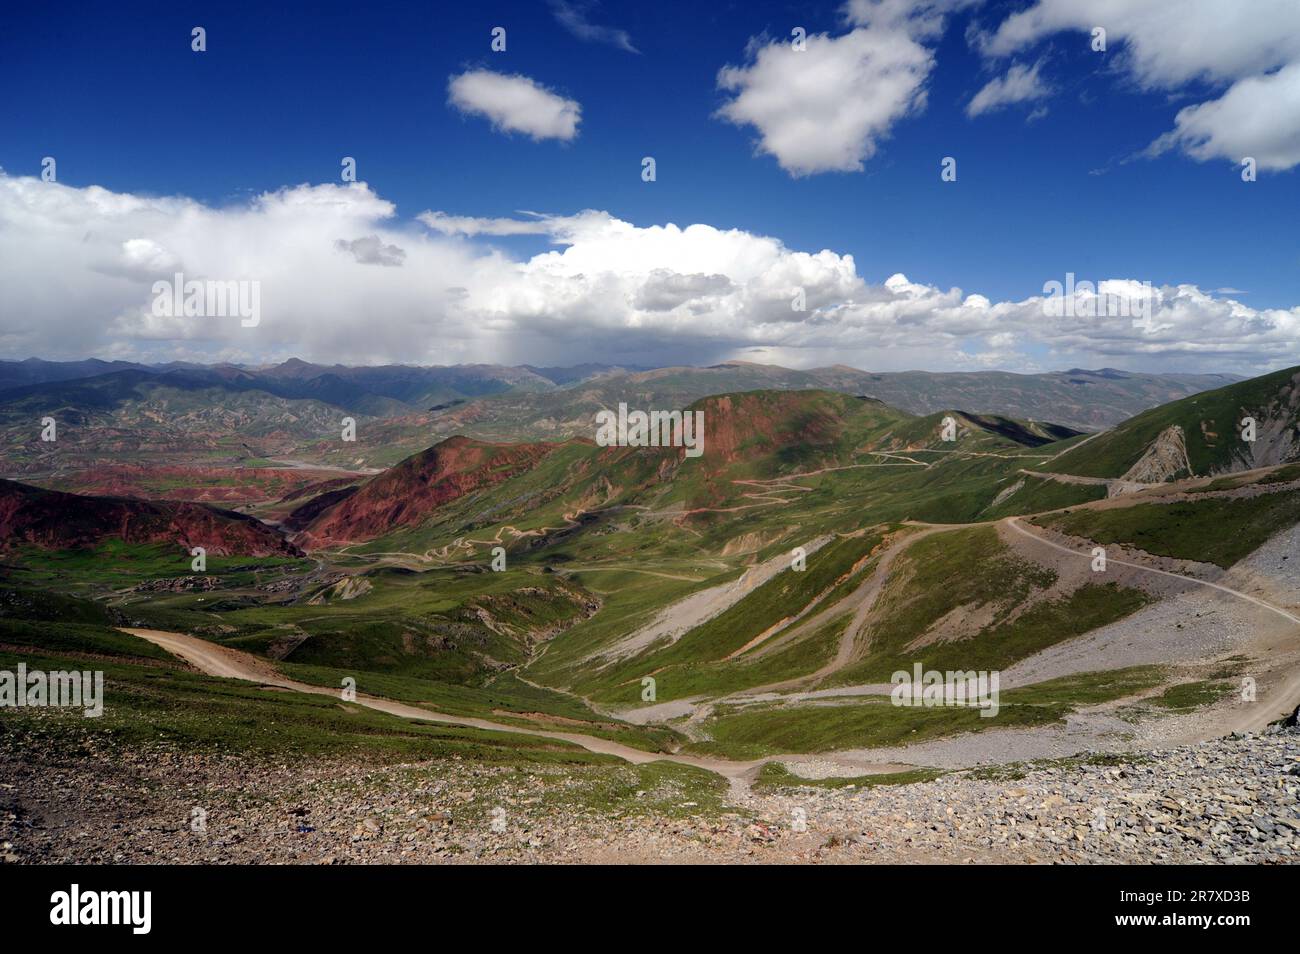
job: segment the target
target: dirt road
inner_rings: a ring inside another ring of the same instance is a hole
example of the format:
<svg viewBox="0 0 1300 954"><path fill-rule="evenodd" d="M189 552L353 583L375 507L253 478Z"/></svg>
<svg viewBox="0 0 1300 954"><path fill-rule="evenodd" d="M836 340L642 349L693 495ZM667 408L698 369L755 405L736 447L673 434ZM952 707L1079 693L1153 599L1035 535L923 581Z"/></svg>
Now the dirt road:
<svg viewBox="0 0 1300 954"><path fill-rule="evenodd" d="M635 764L664 760L707 769L730 778L756 772L762 762L736 762L648 752L597 737L574 733L527 729L469 716L451 716L430 709L358 693L354 703L403 718L465 726L484 730L517 733L570 742L595 753L613 755ZM143 638L177 656L208 675L241 679L264 685L337 698L340 690L302 683L280 675L266 662L250 655L185 634L147 629L124 628L120 631Z"/></svg>
<svg viewBox="0 0 1300 954"><path fill-rule="evenodd" d="M1107 562L1133 569L1188 581L1203 586L1212 588L1249 602L1279 615L1293 623L1300 625L1300 618L1281 608L1243 592L1223 585L1194 577L1126 561L1108 556ZM1021 534L1062 552L1091 560L1094 556L1089 552L1074 550L1032 532L1018 522L1019 517L1006 518L1006 525Z"/></svg>
<svg viewBox="0 0 1300 954"><path fill-rule="evenodd" d="M746 789L763 765L770 761L800 761L807 756L775 756L752 761L739 761L649 752L590 735L518 727L469 716L454 716L391 700L357 693L354 703L402 718L533 736L572 743L594 753L615 756L633 764L666 761L712 771L732 781L734 791ZM208 675L238 679L295 691L338 698L339 690L295 681L282 676L265 660L185 634L148 629L121 628L122 632L142 638L177 656ZM862 775L901 770L910 766L842 760L845 766ZM828 755L818 757L822 761L840 761Z"/></svg>
<svg viewBox="0 0 1300 954"><path fill-rule="evenodd" d="M1243 711L1232 714L1228 721L1215 726L1216 730L1225 733L1235 731L1247 732L1260 731L1272 722L1291 713L1300 702L1300 670L1283 674L1281 680L1260 697L1257 704ZM1300 626L1300 617L1280 607L1232 587L1186 575L1107 556L1107 562L1144 572L1182 580L1218 591L1240 600L1248 602L1280 617L1287 622ZM1013 530L1037 542L1064 553L1091 560L1091 552L1072 549L1031 531L1019 522L1019 518L1012 517L1005 520L1005 524ZM1207 737L1218 732L1206 732Z"/></svg>

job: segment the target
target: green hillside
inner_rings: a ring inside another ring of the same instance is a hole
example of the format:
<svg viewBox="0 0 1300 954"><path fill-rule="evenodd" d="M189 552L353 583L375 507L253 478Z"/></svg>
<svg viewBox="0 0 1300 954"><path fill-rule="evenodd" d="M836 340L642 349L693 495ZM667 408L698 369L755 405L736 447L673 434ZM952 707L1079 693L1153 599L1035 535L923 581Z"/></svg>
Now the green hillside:
<svg viewBox="0 0 1300 954"><path fill-rule="evenodd" d="M1246 407L1263 423L1252 461L1290 455L1295 372L1280 372L1156 409L1095 438L1043 421L958 409L916 415L840 390L771 388L710 395L683 408L704 413L703 454L688 458L676 447L601 447L588 438L528 447L448 438L380 475L347 477L361 489L340 493L333 479L278 505L278 516L304 505L291 529L304 544L321 520L344 528L296 559L215 557L201 576L174 552L107 539L79 550L14 549L0 565L0 642L28 653L112 656L127 711L179 738L261 745L235 714L248 695L225 687L197 721L181 711L211 684L189 674L133 672L168 663L166 655L111 628L126 624L188 633L256 656L302 683L333 687L355 678L360 690L449 714L581 734L656 752L699 751L732 757L917 740L992 727L975 712L900 708L862 689L805 700L798 695L884 682L899 668L1003 670L1041 650L1129 617L1154 597L1146 590L1079 579L1046 562L995 522L1019 514L1076 535L1229 566L1296 518L1293 468L1277 467L1249 487L1217 482L1190 500L1120 499L1103 509L1081 506L1106 497L1104 484L1051 481L1043 471L1126 471L1164 429L1182 425L1195 460L1223 451L1225 466L1240 465L1214 429ZM1044 726L1080 706L1143 692L1174 676L1147 669L1131 679L1100 672L1015 689L996 725ZM371 736L395 754L425 751L409 731L346 718L313 702L270 702L248 713L282 720L281 744L348 752ZM795 546L809 550L803 571L789 566ZM637 633L666 614L670 622L643 639ZM641 695L646 675L657 681L652 701ZM484 757L532 758L518 748ZM492 568L496 547L506 550L505 568Z"/></svg>
<svg viewBox="0 0 1300 954"><path fill-rule="evenodd" d="M1162 432L1176 424L1182 431L1192 473L1181 472L1175 476L1208 475L1300 460L1300 367L1293 367L1178 400L1146 411L1065 453L1042 469L1057 473L1116 479L1133 467ZM1248 416L1256 418L1258 437L1254 446L1241 439L1241 421Z"/></svg>
<svg viewBox="0 0 1300 954"><path fill-rule="evenodd" d="M1254 551L1278 531L1300 521L1300 493L1292 491L1268 493L1235 499L1215 498L1159 504L1147 504L1112 510L1079 510L1050 515L1033 522L1103 544L1117 543L1134 547L1158 555L1215 564L1226 569ZM1232 533L1223 532L1224 527L1232 527Z"/></svg>

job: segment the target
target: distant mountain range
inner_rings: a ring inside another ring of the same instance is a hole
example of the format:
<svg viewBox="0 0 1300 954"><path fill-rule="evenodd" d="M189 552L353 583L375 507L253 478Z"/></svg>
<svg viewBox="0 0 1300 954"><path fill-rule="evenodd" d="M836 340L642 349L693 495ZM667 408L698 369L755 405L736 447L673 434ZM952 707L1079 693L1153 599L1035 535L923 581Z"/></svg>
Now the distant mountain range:
<svg viewBox="0 0 1300 954"><path fill-rule="evenodd" d="M738 361L714 366L643 369L591 363L567 368L485 365L430 367L317 365L295 359L264 368L176 363L153 365L100 361L52 362L35 359L0 362L0 430L7 447L4 472L10 476L43 474L151 459L174 463L246 463L269 458L292 458L350 468L385 467L454 434L489 441L551 441L592 436L595 412L623 403L649 409L678 409L710 395L757 390L825 390L873 398L913 415L948 409L1054 423L1080 430L1101 430L1152 407L1239 380L1231 375L1142 374L1106 369L1020 375L1007 372L869 372L843 366L801 370ZM39 443L39 420L53 416L61 429L58 443ZM345 416L358 421L356 442L339 440Z"/></svg>
<svg viewBox="0 0 1300 954"><path fill-rule="evenodd" d="M392 548L425 547L441 538L466 547L464 533L496 526L493 543L512 537L530 547L554 545L576 534L604 532L591 522L667 519L707 531L769 508L851 507L854 493L880 507L895 499L896 519L920 512L958 522L1092 499L1113 482L1147 486L1187 477L1227 474L1300 460L1300 369L1292 368L1164 404L1091 437L1060 424L945 408L918 416L876 399L824 389L758 389L713 395L687 405L705 415L707 443L700 458L691 461L680 447L603 447L587 437L505 443L455 436L435 442L373 476L316 477L317 483L295 488L261 514L272 523L198 504L65 494L0 480L0 528L9 539L57 549L115 538L143 542L178 540L251 555L331 549L397 536ZM823 495L784 482L791 475L835 474L841 490ZM606 375L602 382L637 380L652 389L695 372ZM800 373L741 365L697 370L706 376ZM1255 422L1255 440L1244 438L1238 429L1247 418ZM519 533L514 525L540 520L546 526ZM137 370L91 379L99 383ZM544 400L572 390L538 393ZM1065 474L1066 482L1040 479ZM1026 473L1040 480L1027 488Z"/></svg>
<svg viewBox="0 0 1300 954"><path fill-rule="evenodd" d="M445 517L456 501L476 494L471 522L525 520L550 506L556 513L558 537L580 530L580 513L661 511L674 516L723 517L770 504L773 493L770 482L790 473L917 466L905 452L936 448L993 454L1014 453L1081 436L1070 428L950 411L917 417L875 400L822 390L758 390L707 397L688 406L704 415L706 440L699 459L691 459L678 447L601 447L586 438L553 443L492 444L455 436L407 459L357 486L330 493L325 507L311 500L290 514L285 526L302 530L293 540L306 549L347 545L423 526ZM941 431L948 415L953 421L953 441L945 441Z"/></svg>
<svg viewBox="0 0 1300 954"><path fill-rule="evenodd" d="M528 366L468 365L425 367L397 365L373 366L316 365L295 358L269 367L249 367L231 364L204 365L178 362L153 365L95 359L59 363L32 358L22 361L0 361L0 392L118 374L133 382L149 375L178 387L206 386L216 383L237 390L259 389L278 396L299 399L315 399L353 411L383 413L385 401L403 404L388 411L419 411L441 401L476 398L517 389L525 392L547 390L607 373L630 370L613 366L588 364L565 368L536 368Z"/></svg>

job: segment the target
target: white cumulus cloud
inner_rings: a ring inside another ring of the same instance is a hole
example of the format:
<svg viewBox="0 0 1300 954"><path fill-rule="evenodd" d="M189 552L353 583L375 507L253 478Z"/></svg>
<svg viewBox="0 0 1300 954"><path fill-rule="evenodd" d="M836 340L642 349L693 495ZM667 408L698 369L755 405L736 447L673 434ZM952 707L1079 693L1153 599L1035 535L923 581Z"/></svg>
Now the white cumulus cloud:
<svg viewBox="0 0 1300 954"><path fill-rule="evenodd" d="M500 131L523 133L535 140L554 139L568 141L577 137L582 108L577 101L563 97L526 76L504 74L485 69L475 69L450 77L448 85L448 103L463 113L484 116Z"/></svg>
<svg viewBox="0 0 1300 954"><path fill-rule="evenodd" d="M991 32L976 35L977 46L990 57L1009 57L1061 31L1090 33L1098 26L1106 31L1107 55L1142 90L1171 94L1203 96L1203 85L1222 91L1217 97L1179 110L1173 128L1156 137L1147 153L1158 154L1176 146L1195 159L1255 157L1262 169L1288 169L1300 164L1300 4L1293 0L1178 0L1038 0L1006 18Z"/></svg>
<svg viewBox="0 0 1300 954"><path fill-rule="evenodd" d="M1097 276L1093 291L1082 285L1073 308L1051 310L1038 292L1014 301L910 278L830 249L796 250L775 237L703 223L637 225L600 210L502 220L430 212L402 221L393 206L365 184L289 186L231 206L211 206L186 197L139 196L0 174L0 353L8 357L105 357L268 362L295 355L323 362L447 364L465 362L569 364L597 360L650 364L706 364L739 357L803 366L841 362L874 369L1033 368L1111 365L1156 369L1254 372L1293 363L1300 350L1300 307L1254 309L1223 290L1203 291L1191 283L1149 287L1133 276ZM261 323L245 328L237 318L153 316L151 284L178 271L188 280L257 280L261 289ZM518 258L490 244L494 236L522 233L545 237L550 249Z"/></svg>
<svg viewBox="0 0 1300 954"><path fill-rule="evenodd" d="M753 126L758 132L757 151L773 156L782 168L795 177L834 171L860 171L898 120L925 110L926 82L934 66L934 54L928 45L941 33L947 12L971 4L974 0L852 0L842 8L847 32L841 35L817 34L808 35L803 49L797 49L791 38L749 42L746 65L722 67L716 83L730 98L715 115L739 126Z"/></svg>
<svg viewBox="0 0 1300 954"><path fill-rule="evenodd" d="M1224 158L1235 162L1247 157L1254 158L1260 169L1285 170L1300 164L1300 64L1300 59L1272 74L1248 77L1233 84L1221 98L1181 109L1175 119L1175 128L1154 141L1150 150L1154 155L1176 146L1198 160Z"/></svg>

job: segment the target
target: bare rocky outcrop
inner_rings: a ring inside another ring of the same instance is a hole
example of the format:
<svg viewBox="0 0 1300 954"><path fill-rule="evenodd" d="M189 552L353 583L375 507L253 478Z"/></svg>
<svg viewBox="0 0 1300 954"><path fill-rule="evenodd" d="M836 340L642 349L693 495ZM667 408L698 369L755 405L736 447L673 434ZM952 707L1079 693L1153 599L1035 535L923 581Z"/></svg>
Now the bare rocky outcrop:
<svg viewBox="0 0 1300 954"><path fill-rule="evenodd" d="M307 601L308 605L325 605L335 600L344 601L355 599L368 593L374 588L370 580L362 576L345 576L334 582Z"/></svg>
<svg viewBox="0 0 1300 954"><path fill-rule="evenodd" d="M1025 483L1024 478L1020 478L1008 487L1002 489L992 501L986 509L991 510L997 507L1024 487Z"/></svg>
<svg viewBox="0 0 1300 954"><path fill-rule="evenodd" d="M1188 457L1184 431L1180 425L1172 425L1163 430L1149 446L1140 459L1120 478L1121 482L1141 484L1166 482L1180 476L1193 476L1193 471Z"/></svg>
<svg viewBox="0 0 1300 954"><path fill-rule="evenodd" d="M1232 467L1231 470L1250 469L1288 463L1300 457L1300 371L1296 371L1266 404L1250 409L1242 409L1239 421L1251 416L1256 422L1255 441L1241 441L1244 467Z"/></svg>

